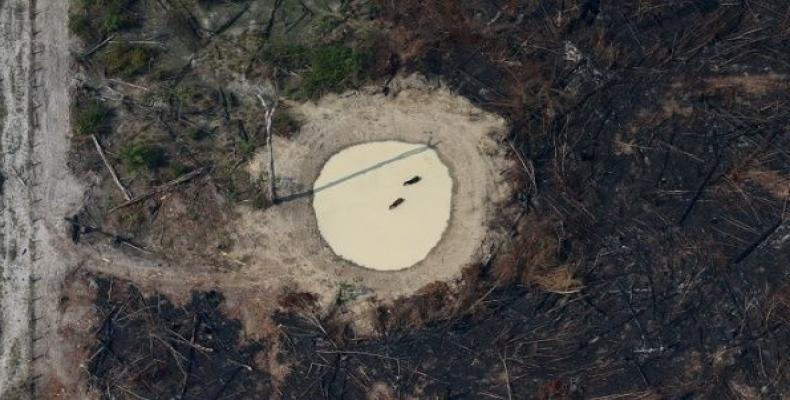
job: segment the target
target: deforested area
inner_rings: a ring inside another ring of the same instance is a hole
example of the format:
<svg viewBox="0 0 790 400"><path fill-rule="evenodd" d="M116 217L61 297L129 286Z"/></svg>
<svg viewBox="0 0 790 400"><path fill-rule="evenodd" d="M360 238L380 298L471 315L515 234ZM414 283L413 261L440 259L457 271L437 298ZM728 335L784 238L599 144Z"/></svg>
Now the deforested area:
<svg viewBox="0 0 790 400"><path fill-rule="evenodd" d="M38 232L29 257L34 335L27 386L30 398L149 399L641 399L678 398L785 399L790 393L790 6L780 0L523 0L69 0L67 14L41 13L70 33L56 36L34 11L30 17L52 47L69 50L70 62L43 62L30 90L47 90L69 100L30 108L60 109L66 129L31 118L31 174L45 189L31 189L30 226ZM62 157L65 184L46 183L54 166L36 158ZM21 194L20 172L4 169L2 179ZM39 131L70 145L34 144ZM74 203L51 211L66 186Z"/></svg>

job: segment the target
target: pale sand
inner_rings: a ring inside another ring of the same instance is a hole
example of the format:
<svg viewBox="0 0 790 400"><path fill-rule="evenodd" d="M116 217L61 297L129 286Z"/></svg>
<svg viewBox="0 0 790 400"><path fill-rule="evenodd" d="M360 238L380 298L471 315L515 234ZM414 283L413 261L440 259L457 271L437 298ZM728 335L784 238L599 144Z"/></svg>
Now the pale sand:
<svg viewBox="0 0 790 400"><path fill-rule="evenodd" d="M413 144L395 141L383 141L356 145L343 150L328 160L314 184L314 198L313 205L321 235L336 254L359 265L376 270L392 271L407 268L424 259L441 238L450 217L453 184L449 171L434 150L422 144ZM422 180L411 185L404 185L404 182L418 175ZM399 198L405 200L397 207L391 210L389 205Z"/></svg>

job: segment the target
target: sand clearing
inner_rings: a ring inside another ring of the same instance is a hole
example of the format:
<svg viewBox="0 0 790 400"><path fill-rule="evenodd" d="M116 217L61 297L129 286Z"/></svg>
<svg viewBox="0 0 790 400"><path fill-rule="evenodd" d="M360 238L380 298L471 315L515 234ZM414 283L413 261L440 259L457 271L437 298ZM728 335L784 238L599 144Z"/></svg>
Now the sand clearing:
<svg viewBox="0 0 790 400"><path fill-rule="evenodd" d="M510 219L510 208L501 206L513 197L507 170L515 166L500 142L507 133L504 120L478 108L439 84L414 75L394 79L388 96L384 96L379 86L322 97L319 101L287 104L302 124L299 132L289 137L274 136L277 191L281 203L261 211L244 205L237 208L235 247L227 256L247 263L239 269L246 282L270 285L273 294L282 286L318 294L326 304L335 300L340 288L353 287L366 298L391 299L409 293L435 281L452 281L467 266L487 261L508 228L497 221ZM262 149L248 167L257 181L268 181L268 149ZM355 173L409 151L420 152L360 174ZM322 190L323 186L349 174L354 176ZM404 187L403 182L419 175L421 181ZM401 197L405 201L391 211L388 206ZM190 265L190 276L194 276L195 267ZM429 142L433 148L421 150Z"/></svg>
<svg viewBox="0 0 790 400"><path fill-rule="evenodd" d="M395 141L382 141L356 145L343 150L328 160L314 184L314 207L320 233L336 254L359 265L377 270L391 271L409 267L424 259L441 238L450 217L453 183L448 170L434 150L423 144L413 144ZM404 184L411 179L417 182Z"/></svg>

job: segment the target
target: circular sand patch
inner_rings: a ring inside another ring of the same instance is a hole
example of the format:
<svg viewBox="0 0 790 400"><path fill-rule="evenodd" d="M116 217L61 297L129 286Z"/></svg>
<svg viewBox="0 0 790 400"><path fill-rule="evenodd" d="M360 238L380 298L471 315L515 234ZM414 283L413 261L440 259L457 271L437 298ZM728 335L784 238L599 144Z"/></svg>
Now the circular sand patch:
<svg viewBox="0 0 790 400"><path fill-rule="evenodd" d="M342 258L371 269L389 271L407 268L424 259L441 238L450 217L453 183L448 169L440 159L435 150L424 144L414 144L395 141L381 141L361 144L344 149L330 158L323 167L313 186L314 198L313 205L320 233L334 252Z"/></svg>
<svg viewBox="0 0 790 400"><path fill-rule="evenodd" d="M246 283L257 282L276 294L281 287L318 294L322 301L331 302L342 292L345 297L392 299L409 294L436 281L453 282L466 267L490 260L498 245L509 233L508 221L517 209L505 206L510 203L515 164L502 143L508 132L504 120L477 107L438 83L414 75L394 79L385 96L377 86L340 94L329 94L314 102L289 103L287 111L300 121L300 130L287 137L274 135L273 148L279 204L263 210L241 205L236 211L234 245L226 257L245 263L238 268ZM389 159L389 152L399 154L428 144L432 148L316 192L312 191L345 175ZM269 182L269 148L263 148L248 167L256 182ZM367 159L353 161L345 171L332 172L334 165L358 151ZM380 220L361 217L362 207L368 207ZM419 182L404 188L403 182L416 175L422 177ZM369 146L394 146L391 150L362 151ZM389 205L402 197L405 201L390 212ZM398 168L411 168L413 161L419 170L398 172ZM429 168L419 166L421 161L435 163ZM434 197L443 195L446 199L440 202Z"/></svg>

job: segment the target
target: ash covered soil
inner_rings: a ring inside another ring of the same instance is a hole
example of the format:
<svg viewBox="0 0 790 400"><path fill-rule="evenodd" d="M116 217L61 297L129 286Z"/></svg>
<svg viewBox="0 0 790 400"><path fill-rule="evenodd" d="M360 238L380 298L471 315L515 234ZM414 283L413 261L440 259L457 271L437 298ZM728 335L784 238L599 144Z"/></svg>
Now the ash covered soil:
<svg viewBox="0 0 790 400"><path fill-rule="evenodd" d="M65 280L62 312L92 314L93 330L64 325L86 367L82 382L99 398L132 398L431 399L502 399L785 398L790 392L790 223L787 219L790 196L790 5L783 1L720 2L716 1L485 1L403 0L372 2L362 15L351 12L332 29L328 40L340 40L363 19L377 28L376 53L365 81L379 86L384 97L393 76L415 72L436 80L507 123L508 134L499 141L512 163L501 175L515 188L507 204L518 209L514 215L491 223L505 232L492 255L467 267L456 281L439 281L415 287L417 293L361 307L354 299L353 288L342 287L331 303L308 291L266 293L267 306L259 306L242 285L222 287L223 279L179 286L179 270L135 280L134 265L119 277L89 258ZM263 31L294 30L288 2L277 1L264 16ZM195 191L198 180L170 195L175 199ZM90 293L90 301L75 302L77 293ZM226 217L208 220L222 228Z"/></svg>

